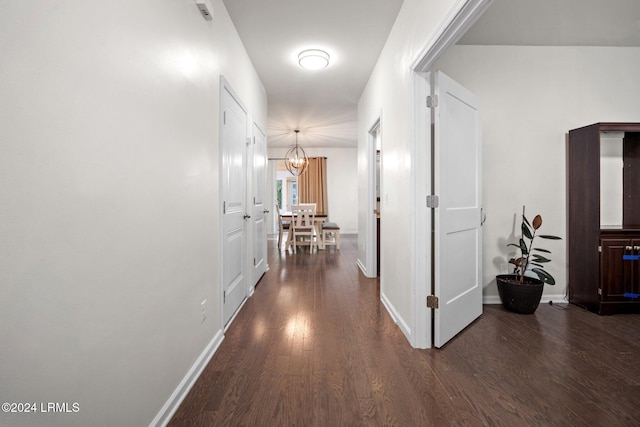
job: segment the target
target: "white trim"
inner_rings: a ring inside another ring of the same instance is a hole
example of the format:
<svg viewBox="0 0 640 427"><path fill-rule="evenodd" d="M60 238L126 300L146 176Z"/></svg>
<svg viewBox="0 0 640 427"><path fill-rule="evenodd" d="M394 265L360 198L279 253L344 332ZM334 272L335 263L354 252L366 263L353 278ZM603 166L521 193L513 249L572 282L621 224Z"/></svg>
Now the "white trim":
<svg viewBox="0 0 640 427"><path fill-rule="evenodd" d="M394 307L386 296L386 295L381 292L381 301L383 305L396 325L398 326L405 336L410 343L413 341L411 328L407 324Z"/></svg>
<svg viewBox="0 0 640 427"><path fill-rule="evenodd" d="M341 235L345 236L346 235L358 235L358 231L357 229L354 229L350 230L341 230Z"/></svg>
<svg viewBox="0 0 640 427"><path fill-rule="evenodd" d="M412 266L411 270L413 286L411 288L412 312L411 316L415 334L411 343L414 348L431 348L432 338L432 317L430 311L426 306L426 296L431 294L432 280L432 214L431 209L426 207L426 196L430 194L432 168L418 167L418 165L432 165L430 145L431 138L430 134L431 124L430 110L426 106L426 97L429 92L429 74L417 73L412 73L414 89L414 95L413 110L414 124L412 167L413 172L412 191L414 203L411 216L413 255L411 260Z"/></svg>
<svg viewBox="0 0 640 427"><path fill-rule="evenodd" d="M412 65L411 69L415 71L430 71L431 68L450 46L454 45L486 10L494 0L458 0L449 12L431 38Z"/></svg>
<svg viewBox="0 0 640 427"><path fill-rule="evenodd" d="M364 277L369 277L367 273L366 268L360 259L359 258L356 260L356 264L364 275L366 276Z"/></svg>
<svg viewBox="0 0 640 427"><path fill-rule="evenodd" d="M224 338L223 331L219 330L200 355L179 384L153 420L150 424L150 427L162 426L163 427L167 425L188 393L191 389L221 344Z"/></svg>

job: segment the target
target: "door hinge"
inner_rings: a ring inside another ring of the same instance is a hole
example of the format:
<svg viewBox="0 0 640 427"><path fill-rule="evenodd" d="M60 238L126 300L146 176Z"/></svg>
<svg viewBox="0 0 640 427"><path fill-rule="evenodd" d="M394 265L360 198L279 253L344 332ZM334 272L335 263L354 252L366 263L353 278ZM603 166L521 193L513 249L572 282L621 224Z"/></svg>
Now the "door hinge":
<svg viewBox="0 0 640 427"><path fill-rule="evenodd" d="M255 146L256 140L255 135L253 138L253 143Z"/></svg>
<svg viewBox="0 0 640 427"><path fill-rule="evenodd" d="M256 259L254 256L253 261L254 268L256 265Z"/></svg>
<svg viewBox="0 0 640 427"><path fill-rule="evenodd" d="M600 252L601 254L602 250L602 246L598 246L598 252Z"/></svg>
<svg viewBox="0 0 640 427"><path fill-rule="evenodd" d="M246 139L246 145L251 145L251 139L252 138L248 137Z"/></svg>
<svg viewBox="0 0 640 427"><path fill-rule="evenodd" d="M223 214L226 214L226 201L223 201Z"/></svg>
<svg viewBox="0 0 640 427"><path fill-rule="evenodd" d="M223 125L226 124L226 111L224 111L223 114Z"/></svg>
<svg viewBox="0 0 640 427"><path fill-rule="evenodd" d="M602 295L602 289L600 288L598 288L598 295Z"/></svg>
<svg viewBox="0 0 640 427"><path fill-rule="evenodd" d="M439 298L433 295L429 295L428 297L427 295L426 302L427 308L438 309L439 307Z"/></svg>
<svg viewBox="0 0 640 427"><path fill-rule="evenodd" d="M426 206L429 208L437 208L439 205L439 197L436 195L430 195L426 196Z"/></svg>
<svg viewBox="0 0 640 427"><path fill-rule="evenodd" d="M226 303L226 291L223 291L223 304Z"/></svg>
<svg viewBox="0 0 640 427"><path fill-rule="evenodd" d="M438 106L438 96L436 95L432 95L434 96L427 96L427 107L429 108L433 108Z"/></svg>

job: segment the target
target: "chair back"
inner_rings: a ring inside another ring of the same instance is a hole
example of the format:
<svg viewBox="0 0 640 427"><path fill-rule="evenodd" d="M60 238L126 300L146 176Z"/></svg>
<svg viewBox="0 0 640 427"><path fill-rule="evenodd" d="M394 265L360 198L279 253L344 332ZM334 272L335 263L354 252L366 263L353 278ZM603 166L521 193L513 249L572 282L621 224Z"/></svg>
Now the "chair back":
<svg viewBox="0 0 640 427"><path fill-rule="evenodd" d="M275 203L275 209L277 213L279 230L282 230L283 228L288 229L289 223L288 221L284 222L282 219L282 212L279 206L277 200Z"/></svg>
<svg viewBox="0 0 640 427"><path fill-rule="evenodd" d="M301 204L292 206L292 212L294 216L294 227L298 228L303 227L313 227L314 225L316 210L316 203L310 203L308 204Z"/></svg>

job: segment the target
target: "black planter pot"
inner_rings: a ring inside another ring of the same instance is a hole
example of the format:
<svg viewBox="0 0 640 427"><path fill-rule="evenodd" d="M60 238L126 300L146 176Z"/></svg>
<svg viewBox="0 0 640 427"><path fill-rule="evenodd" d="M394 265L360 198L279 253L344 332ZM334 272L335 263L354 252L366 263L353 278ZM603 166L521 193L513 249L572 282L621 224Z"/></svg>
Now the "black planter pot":
<svg viewBox="0 0 640 427"><path fill-rule="evenodd" d="M525 284L516 283L519 276L513 274L497 275L496 278L497 285L501 301L503 306L510 311L522 314L531 314L535 312L540 302L544 287L544 282L538 279L529 277L525 277Z"/></svg>

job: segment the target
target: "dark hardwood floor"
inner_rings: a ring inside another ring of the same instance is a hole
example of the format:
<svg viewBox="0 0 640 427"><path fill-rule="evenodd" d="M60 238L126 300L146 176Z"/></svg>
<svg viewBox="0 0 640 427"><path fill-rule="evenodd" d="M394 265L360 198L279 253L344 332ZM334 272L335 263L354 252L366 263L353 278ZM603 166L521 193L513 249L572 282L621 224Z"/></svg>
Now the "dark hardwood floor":
<svg viewBox="0 0 640 427"><path fill-rule="evenodd" d="M330 250L309 254L307 250L296 255L275 250L275 241L269 241L269 270L228 330L223 343L171 421L171 426L424 426L471 425L511 426L640 426L640 315L599 316L574 306L543 304L534 315L520 315L507 312L497 305L484 306L484 315L440 350L413 350L379 301L378 281L365 278L356 267L357 247L355 236L343 236L341 251Z"/></svg>

